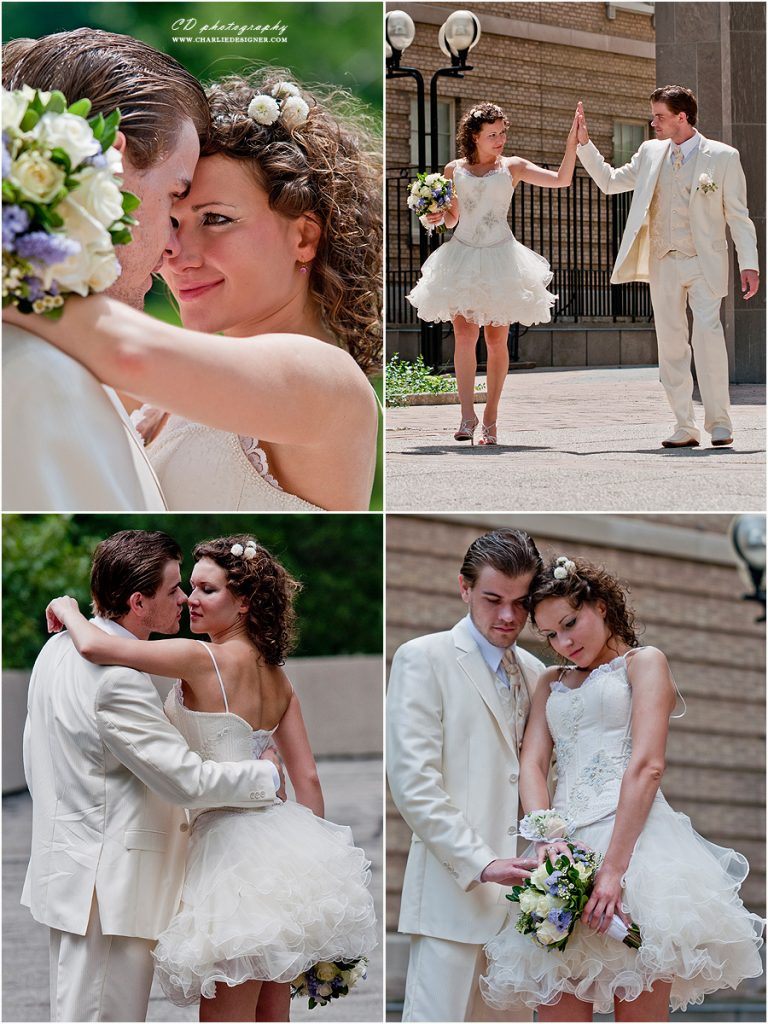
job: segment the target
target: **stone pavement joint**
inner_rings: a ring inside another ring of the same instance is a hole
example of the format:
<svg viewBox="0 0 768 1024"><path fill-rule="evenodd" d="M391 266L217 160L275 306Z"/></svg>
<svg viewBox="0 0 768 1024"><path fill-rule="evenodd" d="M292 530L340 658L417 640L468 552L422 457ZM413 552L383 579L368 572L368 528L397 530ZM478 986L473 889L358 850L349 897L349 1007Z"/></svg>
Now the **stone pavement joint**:
<svg viewBox="0 0 768 1024"><path fill-rule="evenodd" d="M703 437L699 448L663 449L660 442L674 431L674 422L655 366L522 371L508 375L498 415L499 446L485 447L452 440L461 415L454 406L387 408L386 502L388 511L763 511L765 507L765 387L755 384L731 385L734 446L713 448L703 428L703 412L697 392L694 397L695 415Z"/></svg>

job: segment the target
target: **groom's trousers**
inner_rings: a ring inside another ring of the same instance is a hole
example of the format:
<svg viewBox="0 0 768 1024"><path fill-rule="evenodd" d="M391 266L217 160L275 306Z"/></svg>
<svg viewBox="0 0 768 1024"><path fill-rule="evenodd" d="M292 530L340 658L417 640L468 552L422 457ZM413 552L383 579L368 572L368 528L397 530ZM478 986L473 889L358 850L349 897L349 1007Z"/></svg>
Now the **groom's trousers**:
<svg viewBox="0 0 768 1024"><path fill-rule="evenodd" d="M50 929L50 979L51 1021L83 1022L100 1021L120 1021L143 1022L146 1018L153 973L152 949L155 941L133 937L102 935L97 901L94 895L87 931L84 936L54 929Z"/></svg>
<svg viewBox="0 0 768 1024"><path fill-rule="evenodd" d="M676 419L676 427L684 429L698 440L700 435L695 423L692 397L693 383L686 303L690 306L693 318L691 344L695 358L697 377L705 415L705 430L711 433L714 427L723 427L730 431L728 358L720 315L722 299L714 294L701 273L698 257L669 252L664 258L650 257L650 289L658 344L660 377Z"/></svg>
<svg viewBox="0 0 768 1024"><path fill-rule="evenodd" d="M519 1021L532 1021L532 1011L522 1004L503 1010L496 1010L485 1003L479 989L479 976L487 972L487 962L482 945L463 943L421 935L411 935L409 959L402 1022Z"/></svg>

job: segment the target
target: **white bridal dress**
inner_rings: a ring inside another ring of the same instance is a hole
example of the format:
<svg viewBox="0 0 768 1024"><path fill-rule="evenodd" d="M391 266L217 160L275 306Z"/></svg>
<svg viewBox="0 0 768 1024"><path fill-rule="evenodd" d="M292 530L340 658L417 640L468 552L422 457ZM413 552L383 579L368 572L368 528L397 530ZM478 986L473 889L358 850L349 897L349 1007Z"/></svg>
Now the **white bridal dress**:
<svg viewBox="0 0 768 1024"><path fill-rule="evenodd" d="M546 289L553 276L546 259L517 241L507 223L507 215L515 188L506 166L499 164L483 176L473 175L460 160L454 170L454 185L459 202L460 218L450 241L443 243L425 262L421 269L421 278L407 297L422 320L431 322L450 321L459 314L474 324L499 326L514 323L529 325L548 322L557 297Z"/></svg>
<svg viewBox="0 0 768 1024"><path fill-rule="evenodd" d="M614 996L631 1001L658 980L672 981L671 1004L674 1011L702 1001L706 994L725 988L735 988L742 980L762 974L760 955L762 919L747 911L738 895L749 868L742 854L712 844L695 832L688 817L671 809L661 792L657 792L645 825L639 837L625 875L623 905L641 932L642 944L637 951L615 939L600 935L579 921L564 951L548 950L514 928L516 909L503 930L486 946L490 968L481 985L485 999L499 1009L521 999L529 1006L555 1003L564 991L592 1004L596 1013L612 1013ZM576 826L573 837L604 854L611 838L622 778L631 754L632 691L627 675L625 655L595 669L579 687L571 689L560 680L552 684L545 712L557 755L558 779L553 806L570 817Z"/></svg>
<svg viewBox="0 0 768 1024"><path fill-rule="evenodd" d="M177 1005L195 1004L201 996L213 997L217 982L234 985L254 979L290 982L316 962L365 957L377 944L373 902L369 890L370 872L364 851L354 846L350 829L317 817L311 811L293 801L277 802L271 807L255 809L221 809L191 812L191 833L180 909L160 937L154 952L155 969L166 996ZM273 730L253 730L245 720L233 712L198 713L184 707L181 683L177 683L165 702L166 715L195 751L207 760L236 761L258 757L271 744ZM206 645L214 663L227 710L226 693L211 648Z"/></svg>

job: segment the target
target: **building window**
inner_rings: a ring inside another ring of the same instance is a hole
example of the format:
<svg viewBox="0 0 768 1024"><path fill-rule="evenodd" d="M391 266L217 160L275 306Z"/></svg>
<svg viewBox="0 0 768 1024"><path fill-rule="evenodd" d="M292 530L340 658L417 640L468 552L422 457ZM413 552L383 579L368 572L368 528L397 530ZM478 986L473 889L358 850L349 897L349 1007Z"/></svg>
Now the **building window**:
<svg viewBox="0 0 768 1024"><path fill-rule="evenodd" d="M441 169L455 157L455 103L453 99L447 100L438 100L437 112L438 132L438 164ZM410 115L411 134L410 139L410 147L411 165L418 165L418 156L417 105L415 100L411 100ZM425 106L426 134L425 144L426 162L429 168L431 156L430 109L430 103L427 99Z"/></svg>
<svg viewBox="0 0 768 1024"><path fill-rule="evenodd" d="M646 123L614 121L613 130L613 151L612 162L614 166L621 166L630 161L633 155L648 137L648 127Z"/></svg>

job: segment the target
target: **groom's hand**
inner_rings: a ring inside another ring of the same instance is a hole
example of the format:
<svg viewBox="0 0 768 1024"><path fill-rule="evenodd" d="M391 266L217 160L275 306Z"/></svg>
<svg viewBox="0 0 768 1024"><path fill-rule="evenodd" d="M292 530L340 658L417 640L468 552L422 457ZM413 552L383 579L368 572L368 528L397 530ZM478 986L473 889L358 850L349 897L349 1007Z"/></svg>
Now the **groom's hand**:
<svg viewBox="0 0 768 1024"><path fill-rule="evenodd" d="M287 798L284 769L282 760L277 750L273 745L263 750L262 759L269 760L274 764L279 774L280 784L276 792L277 798L284 802Z"/></svg>
<svg viewBox="0 0 768 1024"><path fill-rule="evenodd" d="M519 884L526 878L530 877L531 872L537 865L536 860L527 858L507 858L505 859L496 859L486 866L480 876L480 882L494 882L501 885L512 885Z"/></svg>
<svg viewBox="0 0 768 1024"><path fill-rule="evenodd" d="M579 101L576 110L577 134L577 141L579 145L586 145L590 140L582 101Z"/></svg>
<svg viewBox="0 0 768 1024"><path fill-rule="evenodd" d="M759 272L755 270L741 270L741 278L742 296L744 300L750 299L757 293L759 286Z"/></svg>

